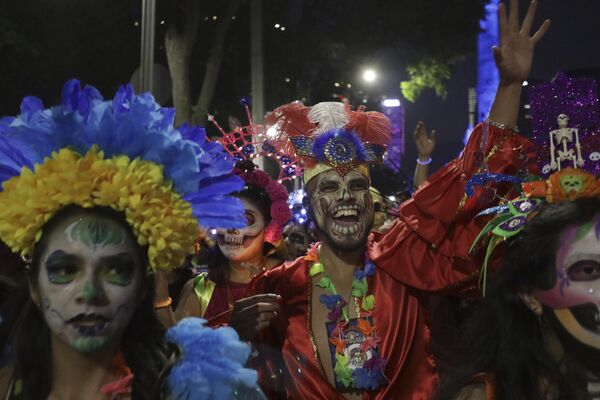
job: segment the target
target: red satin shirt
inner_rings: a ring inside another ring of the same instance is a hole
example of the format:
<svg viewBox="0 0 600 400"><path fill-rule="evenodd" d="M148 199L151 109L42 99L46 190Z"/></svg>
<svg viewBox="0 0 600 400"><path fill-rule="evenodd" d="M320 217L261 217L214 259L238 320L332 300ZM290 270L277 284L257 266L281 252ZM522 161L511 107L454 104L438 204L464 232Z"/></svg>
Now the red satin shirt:
<svg viewBox="0 0 600 400"><path fill-rule="evenodd" d="M474 197L466 199L464 189L469 178L482 170L484 159L489 172L515 174L533 161L533 145L527 140L511 132L490 126L486 133L480 124L472 134L463 154L431 177L413 197L400 207L401 215L391 229L383 234L375 233L369 238L368 253L377 266L377 273L369 278L369 292L375 295L374 325L381 340L379 347L381 357L389 359L384 373L390 382L373 392L364 391L363 400L380 399L432 399L437 385L435 362L429 350L430 334L428 324L430 294L450 293L477 294L475 284L482 258L469 256L469 249L478 233L489 219L483 218L473 219L474 213L495 204L494 191L505 196L511 185L493 184L484 189L478 189ZM310 263L302 258L265 272L252 281L246 294L275 293L282 296L281 313L268 329L263 330L256 341L257 350L253 363L259 371L261 383L269 398L340 400L344 398L329 382L321 370L319 356L313 343L310 322L311 307L322 307L322 304L310 304L312 286L308 271Z"/></svg>

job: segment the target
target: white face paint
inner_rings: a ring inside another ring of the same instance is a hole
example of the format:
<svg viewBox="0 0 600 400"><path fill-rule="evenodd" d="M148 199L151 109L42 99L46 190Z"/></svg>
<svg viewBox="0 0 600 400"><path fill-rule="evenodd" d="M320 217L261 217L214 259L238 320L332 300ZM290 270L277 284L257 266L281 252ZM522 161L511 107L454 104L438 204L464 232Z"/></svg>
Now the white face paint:
<svg viewBox="0 0 600 400"><path fill-rule="evenodd" d="M335 170L330 170L320 174L314 178L315 186L310 195L310 203L315 222L322 239L327 242L335 248L347 250L352 250L365 245L369 233L373 224L374 212L373 200L369 188L369 181L367 177L357 170L353 170L341 177Z"/></svg>
<svg viewBox="0 0 600 400"><path fill-rule="evenodd" d="M596 349L600 349L600 215L596 215L594 219L588 223L583 225L567 227L560 236L560 245L557 251L555 268L557 277L555 286L548 290L538 291L536 295L540 302L553 310L559 321L572 336L581 342Z"/></svg>
<svg viewBox="0 0 600 400"><path fill-rule="evenodd" d="M142 297L143 267L136 251L136 244L123 227L113 220L82 211L63 220L51 231L47 233L47 244L40 256L40 265L37 277L37 288L40 304L45 320L53 334L76 350L83 352L94 352L102 350L106 345L119 341Z"/></svg>
<svg viewBox="0 0 600 400"><path fill-rule="evenodd" d="M254 260L262 254L264 241L264 231L266 224L265 216L262 213L254 204L242 197L240 199L244 207L248 224L245 228L239 229L217 229L217 241L220 249L226 258L231 261L238 262L245 262Z"/></svg>

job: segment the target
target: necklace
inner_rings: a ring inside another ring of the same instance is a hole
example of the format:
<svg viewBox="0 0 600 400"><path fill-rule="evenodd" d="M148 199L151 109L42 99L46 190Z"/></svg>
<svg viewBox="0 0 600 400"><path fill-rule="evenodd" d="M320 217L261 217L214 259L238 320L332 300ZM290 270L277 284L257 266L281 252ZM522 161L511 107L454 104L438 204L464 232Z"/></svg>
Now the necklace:
<svg viewBox="0 0 600 400"><path fill-rule="evenodd" d="M344 390L375 390L387 382L383 371L388 360L379 356L378 345L381 339L377 337L372 315L375 305L374 294L368 294L368 285L367 278L375 274L376 268L366 255L364 267L355 270L351 293L356 311L356 319L349 319L349 303L337 291L333 282L326 272L323 264L319 260L318 249L310 249L315 252L310 257L313 261L309 268L310 277L321 276L315 285L325 290L329 294L322 294L319 299L321 303L325 305L329 311L326 325L329 336L330 349L332 356L336 386Z"/></svg>

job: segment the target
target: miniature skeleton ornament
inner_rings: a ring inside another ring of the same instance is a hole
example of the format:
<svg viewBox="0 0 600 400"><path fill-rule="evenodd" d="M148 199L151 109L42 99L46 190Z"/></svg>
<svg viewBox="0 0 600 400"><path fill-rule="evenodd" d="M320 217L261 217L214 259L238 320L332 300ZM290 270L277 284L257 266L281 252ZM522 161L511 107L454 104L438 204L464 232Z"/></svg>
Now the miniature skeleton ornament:
<svg viewBox="0 0 600 400"><path fill-rule="evenodd" d="M581 148L579 140L579 133L577 128L571 128L567 127L569 119L567 115L562 113L557 116L558 129L554 130L549 133L550 139L550 149L551 161L550 168L553 170L561 170L561 163L565 161L573 161L573 168L582 167L584 163L581 153ZM573 143L575 148L568 146L573 146Z"/></svg>

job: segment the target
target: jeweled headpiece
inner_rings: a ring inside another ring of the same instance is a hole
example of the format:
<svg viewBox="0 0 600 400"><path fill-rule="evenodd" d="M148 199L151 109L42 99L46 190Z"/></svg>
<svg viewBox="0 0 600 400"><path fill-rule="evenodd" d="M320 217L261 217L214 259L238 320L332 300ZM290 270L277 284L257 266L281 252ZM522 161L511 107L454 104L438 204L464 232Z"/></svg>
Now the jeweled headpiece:
<svg viewBox="0 0 600 400"><path fill-rule="evenodd" d="M65 84L60 105L46 109L39 98L25 97L21 105L21 114L16 117L4 117L0 121L0 238L15 251L29 256L40 237L43 225L59 211L69 205L77 205L85 208L110 207L123 213L139 244L148 247L149 268L166 270L183 265L186 255L193 253L199 226L241 227L246 225L241 202L228 194L243 189L243 181L233 173L233 162L220 145L206 141L204 129L185 125L175 129L173 125L175 109L161 108L150 94L135 95L131 85L120 87L113 100L106 101L92 85L81 88L80 81L72 80Z"/></svg>
<svg viewBox="0 0 600 400"><path fill-rule="evenodd" d="M341 176L356 168L369 177L368 164L382 162L386 147L391 138L391 125L389 120L384 114L377 112L365 112L363 106L353 112L347 104L336 102L324 102L308 108L297 101L275 109L266 119L267 131L274 131L276 138L274 142L277 147L288 150L293 149L294 153L304 161L304 181L308 182L312 177L334 168Z"/></svg>
<svg viewBox="0 0 600 400"><path fill-rule="evenodd" d="M276 147L272 140L273 131L266 131L265 126L254 123L251 116L248 98L243 97L240 101L245 110L248 122L245 126L233 119L230 124L232 129L226 132L211 114L208 119L217 127L222 136L217 140L223 147L237 162L245 160L254 160L259 157L269 158L277 162L279 167L278 180L280 183L286 180L290 180L302 175L303 169L303 165L300 159L291 152Z"/></svg>

